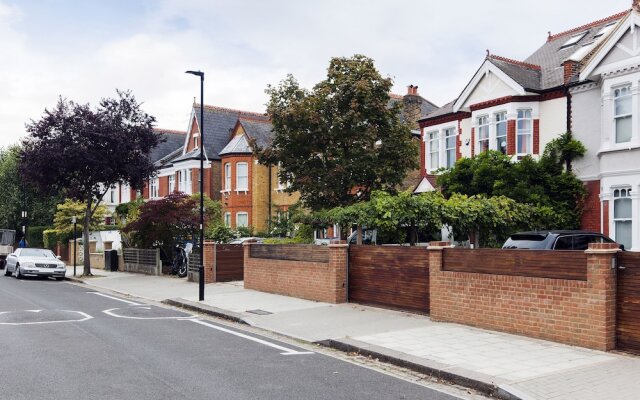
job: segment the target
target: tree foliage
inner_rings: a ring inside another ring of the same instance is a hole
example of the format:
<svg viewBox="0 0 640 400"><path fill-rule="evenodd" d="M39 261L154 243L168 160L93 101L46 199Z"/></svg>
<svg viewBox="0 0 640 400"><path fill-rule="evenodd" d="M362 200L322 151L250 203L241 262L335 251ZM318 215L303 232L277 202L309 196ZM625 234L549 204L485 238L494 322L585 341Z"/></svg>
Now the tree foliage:
<svg viewBox="0 0 640 400"><path fill-rule="evenodd" d="M22 223L21 212L27 211L29 226L50 226L53 221L53 215L56 209L56 205L63 200L62 194L56 191L46 195L37 194L32 186L22 180L19 174L21 146L16 145L6 148L0 149L0 228L20 231Z"/></svg>
<svg viewBox="0 0 640 400"><path fill-rule="evenodd" d="M326 79L315 85L311 91L301 88L293 76L289 76L276 87L269 86L266 92L271 97L266 108L272 119L275 134L271 146L263 149L253 144L257 155L262 164L280 164L279 174L280 180L290 182L289 192L300 192L301 199L305 206L314 210L352 204L358 201L368 199L372 191L382 189L392 192L397 184L401 183L408 170L416 167L417 144L412 140L409 126L401 121L400 104L391 102L389 95L393 80L381 76L374 66L373 60L361 55L356 55L350 58L333 58L330 62Z"/></svg>
<svg viewBox="0 0 640 400"><path fill-rule="evenodd" d="M77 223L81 225L86 206L82 202L67 199L62 203L57 205L53 223L56 230L63 234L68 234L73 232L74 226L72 222L72 218L74 215L77 219ZM107 214L107 210L105 206L99 205L91 217L90 230L97 230L101 228L104 223L104 218Z"/></svg>
<svg viewBox="0 0 640 400"><path fill-rule="evenodd" d="M438 184L447 198L457 194L472 196L482 195L487 197L502 196L509 198L520 204L527 204L539 211L538 221L544 220L547 225L539 228L556 229L577 229L580 225L582 207L586 192L583 183L570 171L565 168L567 163L584 154L584 148L581 143L571 139L566 134L549 143L540 159L536 160L528 156L516 162L511 161L511 157L495 151L484 152L472 158L465 158L458 160L453 168L442 172L438 177ZM549 218L549 214L553 214L553 218Z"/></svg>
<svg viewBox="0 0 640 400"><path fill-rule="evenodd" d="M152 130L155 118L145 113L130 92L117 91L117 97L102 99L97 108L93 109L87 104L83 105L61 98L52 110L46 109L41 119L27 124L28 137L24 140L20 173L23 179L31 183L42 193L65 191L66 197L84 203L85 209L82 220L84 244L84 275L90 275L89 252L89 230L91 219L105 194L112 185L125 183L134 188L142 188L144 181L154 173L154 167L149 158L150 151L158 144L159 138Z"/></svg>

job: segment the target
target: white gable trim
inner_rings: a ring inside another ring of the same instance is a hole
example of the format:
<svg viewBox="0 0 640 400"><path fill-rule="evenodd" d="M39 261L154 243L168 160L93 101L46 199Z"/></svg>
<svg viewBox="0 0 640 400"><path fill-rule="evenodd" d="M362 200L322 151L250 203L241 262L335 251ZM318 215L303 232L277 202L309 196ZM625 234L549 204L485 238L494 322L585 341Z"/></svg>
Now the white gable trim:
<svg viewBox="0 0 640 400"><path fill-rule="evenodd" d="M453 108L453 112L459 112L462 106L473 92L482 79L490 72L494 74L519 95L525 95L526 93L525 89L514 80L488 60L486 58L485 61L461 94L454 104Z"/></svg>
<svg viewBox="0 0 640 400"><path fill-rule="evenodd" d="M608 35L608 37L605 42L582 70L579 77L580 81L588 80L591 75L596 73L596 69L603 60L617 44L625 33L630 29L633 31L637 25L640 25L640 19L637 12L633 11L619 21L614 31Z"/></svg>
<svg viewBox="0 0 640 400"><path fill-rule="evenodd" d="M415 189L413 193L422 193L435 191L435 189L427 179L423 177L421 181L417 187Z"/></svg>

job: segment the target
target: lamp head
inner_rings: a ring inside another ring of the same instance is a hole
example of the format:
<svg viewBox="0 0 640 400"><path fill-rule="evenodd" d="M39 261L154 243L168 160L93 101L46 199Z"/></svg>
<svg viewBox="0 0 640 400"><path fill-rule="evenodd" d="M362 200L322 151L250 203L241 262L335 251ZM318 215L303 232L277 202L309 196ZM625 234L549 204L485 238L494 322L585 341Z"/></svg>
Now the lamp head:
<svg viewBox="0 0 640 400"><path fill-rule="evenodd" d="M204 78L204 72L200 71L196 71L188 70L189 71L185 71L185 73L194 75L198 76L202 78Z"/></svg>

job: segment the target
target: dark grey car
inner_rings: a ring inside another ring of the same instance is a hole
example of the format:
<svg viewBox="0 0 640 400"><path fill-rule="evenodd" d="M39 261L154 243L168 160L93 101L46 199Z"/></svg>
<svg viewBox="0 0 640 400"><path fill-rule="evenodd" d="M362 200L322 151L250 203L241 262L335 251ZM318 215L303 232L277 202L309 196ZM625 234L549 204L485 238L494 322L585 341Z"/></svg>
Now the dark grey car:
<svg viewBox="0 0 640 400"><path fill-rule="evenodd" d="M612 239L602 234L595 232L575 230L552 230L548 231L541 231L521 232L513 234L507 240L502 247L504 249L528 249L551 250L587 250L589 243L615 243ZM624 249L621 244L620 248Z"/></svg>

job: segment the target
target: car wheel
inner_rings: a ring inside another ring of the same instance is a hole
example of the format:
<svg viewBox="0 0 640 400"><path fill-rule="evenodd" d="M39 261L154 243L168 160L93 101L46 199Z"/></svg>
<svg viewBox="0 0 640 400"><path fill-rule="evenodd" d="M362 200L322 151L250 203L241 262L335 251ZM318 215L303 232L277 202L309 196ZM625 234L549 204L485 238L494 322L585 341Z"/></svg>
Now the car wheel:
<svg viewBox="0 0 640 400"><path fill-rule="evenodd" d="M16 265L15 270L15 275L16 279L22 279L22 276L20 272L20 268L19 265Z"/></svg>
<svg viewBox="0 0 640 400"><path fill-rule="evenodd" d="M5 266L5 271L4 275L6 276L10 276L11 274L8 268L8 266Z"/></svg>
<svg viewBox="0 0 640 400"><path fill-rule="evenodd" d="M62 277L56 277L55 280L58 281L62 281L66 278Z"/></svg>

